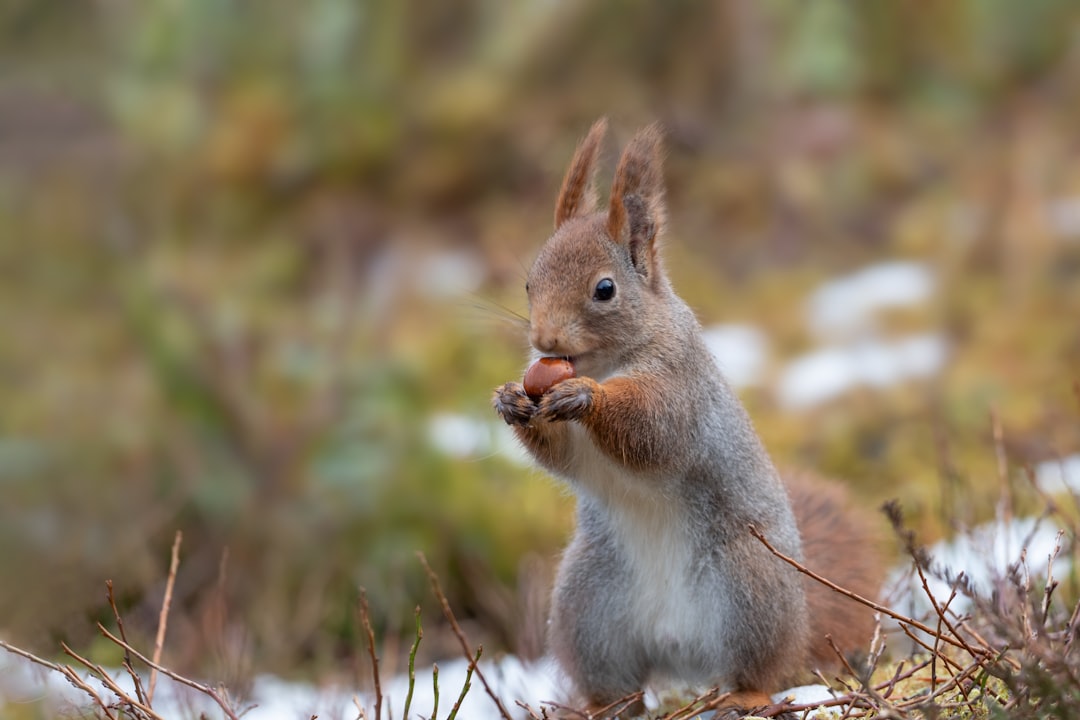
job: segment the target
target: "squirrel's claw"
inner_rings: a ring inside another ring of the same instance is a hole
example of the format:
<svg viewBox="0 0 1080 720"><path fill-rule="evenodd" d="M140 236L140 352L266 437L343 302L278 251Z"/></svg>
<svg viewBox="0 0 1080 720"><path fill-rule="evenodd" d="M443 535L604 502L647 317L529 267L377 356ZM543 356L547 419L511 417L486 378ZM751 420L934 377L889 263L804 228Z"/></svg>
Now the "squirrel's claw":
<svg viewBox="0 0 1080 720"><path fill-rule="evenodd" d="M526 426L537 410L537 406L528 396L520 383L509 382L495 389L492 399L492 405L504 421L509 425Z"/></svg>
<svg viewBox="0 0 1080 720"><path fill-rule="evenodd" d="M572 378L558 383L545 393L537 404L536 417L546 421L567 421L580 419L589 411L593 403L593 396L596 382L588 378Z"/></svg>

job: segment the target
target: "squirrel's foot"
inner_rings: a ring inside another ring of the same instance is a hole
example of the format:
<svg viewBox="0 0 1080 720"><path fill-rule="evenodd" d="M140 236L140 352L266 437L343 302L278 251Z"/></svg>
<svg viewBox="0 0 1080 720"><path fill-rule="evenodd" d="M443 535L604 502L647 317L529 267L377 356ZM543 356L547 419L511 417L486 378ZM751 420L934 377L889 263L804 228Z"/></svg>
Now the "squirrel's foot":
<svg viewBox="0 0 1080 720"><path fill-rule="evenodd" d="M537 409L537 405L530 399L521 383L509 382L495 389L492 400L492 405L505 422L509 425L525 426L530 422Z"/></svg>
<svg viewBox="0 0 1080 720"><path fill-rule="evenodd" d="M571 378L558 383L545 393L537 404L536 415L540 419L548 421L567 421L580 419L590 410L593 404L594 393L598 386L596 382L589 378Z"/></svg>
<svg viewBox="0 0 1080 720"><path fill-rule="evenodd" d="M797 720L798 715L784 710L784 703L774 704L768 694L758 691L736 691L728 695L712 717L716 720L736 720L747 717L761 717L778 718L782 720Z"/></svg>

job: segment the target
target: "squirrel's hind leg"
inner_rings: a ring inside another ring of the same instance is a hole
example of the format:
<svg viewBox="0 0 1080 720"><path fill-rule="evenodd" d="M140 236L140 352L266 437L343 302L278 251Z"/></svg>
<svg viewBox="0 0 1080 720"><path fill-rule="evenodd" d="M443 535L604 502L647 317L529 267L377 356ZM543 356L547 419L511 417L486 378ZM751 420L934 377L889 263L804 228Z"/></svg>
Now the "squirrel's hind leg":
<svg viewBox="0 0 1080 720"><path fill-rule="evenodd" d="M548 636L551 652L574 686L574 702L585 704L591 713L604 708L642 689L651 671L647 654L633 631L634 624L631 616L629 579L626 571L617 561L613 547L595 536L585 540L580 531L565 552L554 590ZM639 702L624 708L618 717L631 717L644 711L644 705Z"/></svg>

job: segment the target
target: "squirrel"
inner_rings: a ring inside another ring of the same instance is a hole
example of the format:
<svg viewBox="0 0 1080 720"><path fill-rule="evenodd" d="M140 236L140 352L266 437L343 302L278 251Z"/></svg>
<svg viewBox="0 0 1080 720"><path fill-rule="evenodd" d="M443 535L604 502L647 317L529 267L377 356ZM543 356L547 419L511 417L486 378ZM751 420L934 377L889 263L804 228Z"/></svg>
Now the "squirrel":
<svg viewBox="0 0 1080 720"><path fill-rule="evenodd" d="M752 524L779 550L867 598L876 595L883 574L867 524L849 509L843 488L801 475L782 480L745 411L704 343L695 314L673 290L657 250L666 217L662 163L662 132L656 123L637 132L620 156L607 208L597 209L595 167L608 122L600 118L579 145L563 181L554 212L555 229L527 274L531 356L568 359L576 373L535 398L516 381L495 389L492 405L538 464L568 483L576 495L576 530L561 559L552 598L547 638L552 654L583 702L594 712L664 678L731 691L725 706L736 714L771 704L770 695L815 669L836 666L838 658L826 635L845 653L867 647L875 624L870 610L804 576L775 556L748 531Z"/></svg>

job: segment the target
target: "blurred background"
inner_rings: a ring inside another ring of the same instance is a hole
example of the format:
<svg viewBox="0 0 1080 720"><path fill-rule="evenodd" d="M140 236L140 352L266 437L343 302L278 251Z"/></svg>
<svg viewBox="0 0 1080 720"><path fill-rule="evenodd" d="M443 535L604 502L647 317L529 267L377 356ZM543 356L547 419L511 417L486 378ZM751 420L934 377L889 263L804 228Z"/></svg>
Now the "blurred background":
<svg viewBox="0 0 1080 720"><path fill-rule="evenodd" d="M1080 399L1080 4L1066 0L644 2L529 0L232 0L6 0L0 10L0 637L50 655L62 639L103 662L119 664L114 647L98 642L92 621L110 619L103 582L112 578L134 642L153 638L175 530L185 533L165 655L170 666L242 687L256 673L351 682L364 675L357 588L366 587L386 672L403 669L417 603L425 616L424 659L456 654L414 553L425 552L472 640L530 658L540 652L546 584L572 522L572 498L525 460L488 406L492 387L520 376L526 359L524 271L549 232L557 188L577 141L601 114L613 123L600 180L605 190L618 149L638 127L658 119L667 129L670 221L665 254L675 287L695 309L777 462L841 478L869 512L896 496L927 541L992 517L1000 487L990 413L1000 417L1010 478L1080 475Z"/></svg>

